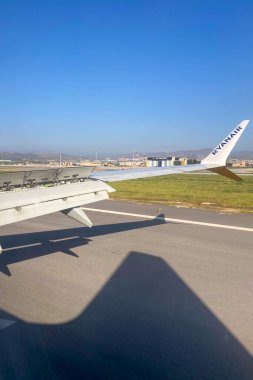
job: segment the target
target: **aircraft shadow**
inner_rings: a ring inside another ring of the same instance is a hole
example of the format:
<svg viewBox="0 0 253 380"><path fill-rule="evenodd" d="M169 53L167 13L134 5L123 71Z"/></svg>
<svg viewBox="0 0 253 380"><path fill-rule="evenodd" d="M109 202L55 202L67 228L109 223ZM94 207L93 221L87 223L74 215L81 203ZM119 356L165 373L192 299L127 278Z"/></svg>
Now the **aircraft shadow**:
<svg viewBox="0 0 253 380"><path fill-rule="evenodd" d="M73 256L78 257L71 249L90 243L92 237L93 237L116 233L159 225L167 223L164 219L164 214L159 214L158 216L151 220L99 225L95 226L90 229L85 227L81 227L66 229L21 234L2 236L1 241L3 247L14 248L3 252L0 256L0 271L6 275L11 276L11 272L7 266L15 263L28 260L58 252L62 252Z"/></svg>
<svg viewBox="0 0 253 380"><path fill-rule="evenodd" d="M157 257L137 252L131 252L91 303L76 319L62 325L47 325L26 323L19 321L14 325L0 332L0 378L4 380L15 379L124 379L187 379L246 380L253 378L253 361L251 356L227 329L165 261Z"/></svg>

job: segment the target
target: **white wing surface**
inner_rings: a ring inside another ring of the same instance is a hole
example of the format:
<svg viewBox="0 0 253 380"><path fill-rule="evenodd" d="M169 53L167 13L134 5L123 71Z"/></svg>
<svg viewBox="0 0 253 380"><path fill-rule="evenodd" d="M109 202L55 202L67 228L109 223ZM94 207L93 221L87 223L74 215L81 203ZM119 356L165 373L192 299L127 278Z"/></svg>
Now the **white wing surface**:
<svg viewBox="0 0 253 380"><path fill-rule="evenodd" d="M193 172L205 170L209 170L232 179L239 180L242 179L226 168L226 160L238 140L249 123L249 120L244 120L209 154L200 164L195 164L182 166L178 166L147 168L143 168L122 170L118 170L95 172L94 171L90 178L100 179L100 180L109 182L151 177L164 175L184 173L185 172Z"/></svg>

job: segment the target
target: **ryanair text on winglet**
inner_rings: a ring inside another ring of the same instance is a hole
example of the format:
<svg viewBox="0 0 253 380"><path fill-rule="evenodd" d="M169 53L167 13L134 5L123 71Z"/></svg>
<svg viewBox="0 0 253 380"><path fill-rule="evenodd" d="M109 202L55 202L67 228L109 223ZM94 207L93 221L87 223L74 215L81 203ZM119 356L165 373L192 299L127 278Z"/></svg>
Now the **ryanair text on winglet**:
<svg viewBox="0 0 253 380"><path fill-rule="evenodd" d="M229 135L225 138L221 144L215 148L212 152L213 155L216 155L223 147L224 146L232 139L233 139L234 135L235 137L237 133L241 130L242 130L242 127L240 126L238 127Z"/></svg>

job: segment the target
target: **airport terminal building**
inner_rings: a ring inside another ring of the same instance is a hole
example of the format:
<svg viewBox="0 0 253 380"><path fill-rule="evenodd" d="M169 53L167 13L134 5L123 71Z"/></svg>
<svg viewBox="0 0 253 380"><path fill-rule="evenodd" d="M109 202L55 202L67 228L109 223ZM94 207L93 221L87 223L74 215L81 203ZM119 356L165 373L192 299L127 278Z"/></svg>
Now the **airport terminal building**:
<svg viewBox="0 0 253 380"><path fill-rule="evenodd" d="M171 157L162 158L160 157L148 157L146 161L146 166L149 167L163 167L183 165L187 165L187 158Z"/></svg>

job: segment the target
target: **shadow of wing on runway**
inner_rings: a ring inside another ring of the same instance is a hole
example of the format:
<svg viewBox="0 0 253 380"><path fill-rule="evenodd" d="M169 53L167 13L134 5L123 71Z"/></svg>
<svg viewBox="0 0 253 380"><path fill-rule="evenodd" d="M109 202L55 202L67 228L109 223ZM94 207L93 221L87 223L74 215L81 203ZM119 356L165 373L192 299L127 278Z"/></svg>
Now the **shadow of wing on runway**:
<svg viewBox="0 0 253 380"><path fill-rule="evenodd" d="M29 324L20 322L1 332L0 350L2 378L16 379L20 373L26 379L132 379L187 379L244 380L252 378L253 368L253 361L251 356L227 329L165 261L157 257L132 251L84 312L74 320L65 324L52 326Z"/></svg>
<svg viewBox="0 0 253 380"><path fill-rule="evenodd" d="M137 229L150 227L166 223L163 213L151 220L139 221L122 223L108 224L95 226L90 229L89 228L81 227L59 230L46 231L13 235L9 235L1 237L2 246L8 249L0 255L0 272L1 272L9 276L11 275L8 265L28 260L58 252L63 252L75 256L77 256L71 249L81 246L88 243L91 237L104 235ZM33 244L33 246L28 246Z"/></svg>
<svg viewBox="0 0 253 380"><path fill-rule="evenodd" d="M15 249L9 251L3 252L0 256L0 272L1 272L11 277L11 273L8 267L8 265L48 255L58 252L61 252L75 257L79 256L71 250L82 245L88 244L89 240L85 238L79 237L74 237L64 240L58 241L42 240L39 245L19 247Z"/></svg>
<svg viewBox="0 0 253 380"><path fill-rule="evenodd" d="M57 240L69 238L78 236L83 237L99 236L131 230L150 227L163 224L169 224L165 220L165 214L160 214L153 218L155 219L147 220L139 220L131 222L116 223L110 224L96 225L91 228L83 227L78 227L65 229L61 229L46 231L1 236L1 242L4 247L8 248L22 246L32 244L36 244L40 242L44 242L50 240Z"/></svg>

